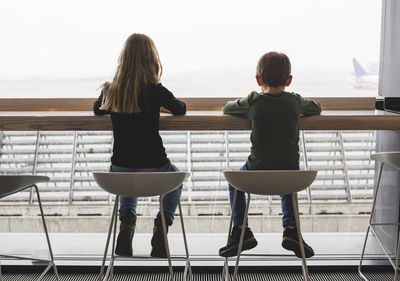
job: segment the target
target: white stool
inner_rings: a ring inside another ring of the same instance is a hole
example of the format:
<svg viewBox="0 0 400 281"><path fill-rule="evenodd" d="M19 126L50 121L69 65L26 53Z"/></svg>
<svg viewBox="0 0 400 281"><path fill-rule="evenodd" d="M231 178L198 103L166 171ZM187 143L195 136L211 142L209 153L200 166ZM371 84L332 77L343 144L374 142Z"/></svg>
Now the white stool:
<svg viewBox="0 0 400 281"><path fill-rule="evenodd" d="M364 280L368 281L369 279L362 273L361 269L363 260L369 232L371 230L375 236L378 242L394 269L394 280L397 281L399 265L400 247L400 235L399 228L398 229L397 251L396 258L396 263L393 263L392 259L372 226L376 226L391 225L399 227L400 226L400 223L378 222L372 222L374 213L377 195L379 190L381 177L384 164L388 165L396 169L400 169L400 152L385 152L381 153L371 154L371 159L378 161L381 163L378 175L376 188L374 192L372 209L371 212L368 226L365 239L358 269L360 275Z"/></svg>
<svg viewBox="0 0 400 281"><path fill-rule="evenodd" d="M302 257L302 268L304 279L305 281L309 281L309 277L304 250L304 246L301 232L298 205L297 192L303 190L312 184L317 174L317 171L307 170L308 171L292 170L242 170L238 171L224 171L225 177L229 184L236 189L246 193L248 198L242 227L236 262L233 279L233 281L237 280L238 267L242 248L250 201L250 194L271 195L292 194L293 210L294 208L297 229L300 245ZM222 279L229 280L229 271L228 258L225 258L225 260ZM232 228L233 212L236 203L237 191L235 190L232 207L231 217L228 234L228 239Z"/></svg>
<svg viewBox="0 0 400 281"><path fill-rule="evenodd" d="M41 280L49 270L53 266L54 273L57 280L59 280L57 269L55 264L47 228L43 211L39 192L38 188L36 184L42 182L48 182L50 178L46 176L26 175L0 175L0 198L2 198L24 190L31 187L35 189L37 197L44 230L46 237L49 252L50 256L50 260L44 259L38 259L19 256L11 255L6 255L0 254L0 257L11 258L25 260L29 260L43 262L48 262L48 265L42 273L38 278L37 281ZM1 264L0 267L0 280L2 280L1 273Z"/></svg>
<svg viewBox="0 0 400 281"><path fill-rule="evenodd" d="M159 196L159 203L165 242L169 268L170 276L170 280L173 281L173 272L167 236L166 225L162 200L164 194L168 193L177 189L189 175L189 173L183 172L94 172L93 176L98 185L106 191L116 195L114 207L111 220L99 279L106 281L113 279L113 271L114 261L116 258L114 253L115 249L115 243L117 223L118 202L120 196L129 197L140 197ZM186 261L184 273L184 281L189 273L190 281L193 278L190 263L187 243L180 201L179 192L178 197L179 212L182 230L186 255L185 259ZM104 269L111 233L113 230L113 237L111 253L111 259L107 271L104 276Z"/></svg>

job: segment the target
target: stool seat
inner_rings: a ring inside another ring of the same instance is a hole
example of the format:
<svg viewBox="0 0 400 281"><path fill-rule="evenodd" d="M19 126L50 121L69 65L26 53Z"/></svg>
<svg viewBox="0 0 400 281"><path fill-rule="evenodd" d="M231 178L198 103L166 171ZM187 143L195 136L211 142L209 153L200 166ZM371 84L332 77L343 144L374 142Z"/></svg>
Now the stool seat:
<svg viewBox="0 0 400 281"><path fill-rule="evenodd" d="M25 260L29 260L43 262L48 262L47 266L41 274L35 281L41 281L49 270L53 268L54 273L56 280L59 280L58 272L54 261L54 257L46 224L43 210L40 197L39 190L36 184L42 182L48 182L50 178L46 176L28 175L0 175L0 198L8 196L21 191L28 188L32 188L36 191L36 195L45 234L50 257L50 259L40 259L21 256L11 255L6 255L0 254L0 257L12 258L16 259ZM0 281L3 280L1 274L1 263L0 266ZM33 195L33 189L32 192Z"/></svg>
<svg viewBox="0 0 400 281"><path fill-rule="evenodd" d="M21 191L32 186L33 185L42 182L47 182L49 181L49 177L45 176L29 175L1 175L0 178L0 198L2 198Z"/></svg>
<svg viewBox="0 0 400 281"><path fill-rule="evenodd" d="M287 195L291 194L293 207L296 223L297 234L299 238L299 243L301 251L302 261L302 269L304 280L309 281L309 275L304 250L304 245L301 232L298 204L297 192L302 191L313 183L318 172L314 170L241 170L237 171L224 171L224 175L228 183L235 188L232 206L231 218L228 233L227 244L229 241L229 237L232 228L233 214L236 206L237 190L247 193L247 201L241 231L235 267L233 275L233 281L237 280L239 262L241 254L249 209L250 201L250 194L267 195ZM226 256L223 271L222 280L229 281L229 268L228 259Z"/></svg>
<svg viewBox="0 0 400 281"><path fill-rule="evenodd" d="M93 172L93 176L96 182L101 188L110 193L116 195L128 197L143 197L158 196L162 194L168 193L179 187L182 183L189 175L189 173L183 172Z"/></svg>
<svg viewBox="0 0 400 281"><path fill-rule="evenodd" d="M116 236L117 222L118 202L120 196L127 197L142 197L159 196L159 203L164 239L168 261L169 272L170 272L169 280L174 281L174 276L167 236L167 229L162 199L164 195L178 189L190 174L186 172L93 172L94 179L99 186L106 191L116 196L108 233L102 264L98 280L109 281L113 280L113 274L114 262L116 258L114 254ZM189 257L188 247L184 225L180 200L180 193L176 191L183 237L186 255L186 262L184 270L184 281L189 275L190 280L193 280ZM113 233L110 263L105 273L105 265L112 231Z"/></svg>
<svg viewBox="0 0 400 281"><path fill-rule="evenodd" d="M400 169L400 152L379 152L381 153L376 153L371 155L371 159L378 161L382 163L387 164L397 169Z"/></svg>
<svg viewBox="0 0 400 281"><path fill-rule="evenodd" d="M244 170L239 171L224 171L224 175L226 179L232 186L241 191L253 194L266 195L274 195L289 194L300 191L309 186L314 181L317 174L317 171L306 170L308 171L292 170Z"/></svg>
<svg viewBox="0 0 400 281"><path fill-rule="evenodd" d="M396 169L400 169L400 152L379 152L371 155L371 159L375 160L380 162L380 166L379 171L377 177L376 186L374 191L372 207L363 247L360 258L360 262L358 268L359 275L366 281L369 281L369 279L362 271L363 262L368 238L370 231L374 234L375 238L378 242L393 268L394 270L394 281L398 280L400 261L400 233L399 229L400 225L399 221L392 222L384 221L377 221L383 218L379 216L375 216L376 204L379 191L382 174L384 165L390 166ZM380 235L377 234L374 228L375 226L380 227L384 226L388 226L397 227L397 246L396 253L392 255L394 255L396 259L394 263L392 260L392 257L388 250L384 244L381 240Z"/></svg>

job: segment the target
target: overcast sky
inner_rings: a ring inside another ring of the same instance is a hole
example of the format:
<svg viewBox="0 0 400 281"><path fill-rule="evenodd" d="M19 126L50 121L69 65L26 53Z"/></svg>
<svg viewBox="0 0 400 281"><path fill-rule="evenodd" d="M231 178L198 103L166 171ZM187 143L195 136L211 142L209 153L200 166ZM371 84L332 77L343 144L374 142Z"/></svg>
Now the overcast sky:
<svg viewBox="0 0 400 281"><path fill-rule="evenodd" d="M275 50L286 52L290 57L295 69L307 69L336 68L351 69L351 58L356 57L365 62L376 62L379 58L379 43L381 0L307 0L241 1L225 0L177 1L172 0L148 1L92 1L72 0L66 1L44 0L0 0L0 28L1 32L0 57L0 79L34 77L44 77L51 78L109 76L114 72L118 56L125 40L131 33L144 33L153 38L159 51L166 76L187 71L204 71L215 68L254 67L259 57L266 51Z"/></svg>

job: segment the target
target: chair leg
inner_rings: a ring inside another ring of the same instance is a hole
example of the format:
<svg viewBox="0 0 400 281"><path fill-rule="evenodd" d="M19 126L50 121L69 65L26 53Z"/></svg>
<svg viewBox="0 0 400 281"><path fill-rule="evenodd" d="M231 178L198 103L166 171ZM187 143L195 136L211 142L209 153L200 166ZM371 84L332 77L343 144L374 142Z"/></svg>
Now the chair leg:
<svg viewBox="0 0 400 281"><path fill-rule="evenodd" d="M361 270L362 268L362 264L364 256L368 238L370 229L372 226L372 222L375 208L377 197L378 192L380 185L381 177L384 163L381 163L378 175L378 177L376 189L374 193L373 200L372 208L369 221L368 227L367 229L363 247L358 268L359 275L365 280L368 281L369 279L363 274Z"/></svg>
<svg viewBox="0 0 400 281"><path fill-rule="evenodd" d="M189 274L189 277L190 281L193 281L193 276L190 263L190 258L189 253L188 246L185 229L184 224L183 215L181 205L179 192L177 192L177 195L180 218L184 243L186 256L186 260L184 272L184 276L183 280L187 281L187 274Z"/></svg>
<svg viewBox="0 0 400 281"><path fill-rule="evenodd" d="M231 232L233 220L233 216L236 205L237 194L237 190L235 188L234 194L231 211L231 214L229 226L227 239L227 243L228 243L230 234ZM225 257L224 266L223 268L221 280L229 281L229 268L228 257Z"/></svg>
<svg viewBox="0 0 400 281"><path fill-rule="evenodd" d="M371 227L369 224L365 236L364 243L360 259L360 262L358 268L358 272L360 276L361 277L365 280L368 281L369 279L363 274L361 270L362 266L363 259L367 242L369 234L370 228Z"/></svg>
<svg viewBox="0 0 400 281"><path fill-rule="evenodd" d="M244 236L247 220L248 213L250 202L250 193L247 193L248 197L246 208L243 220L242 228L241 232L239 245L238 247L237 258L235 266L234 273L233 281L235 281L237 280L238 268L241 252L243 245Z"/></svg>
<svg viewBox="0 0 400 281"><path fill-rule="evenodd" d="M302 266L303 276L305 281L309 281L310 280L306 261L304 248L303 237L302 237L300 221L299 215L298 202L297 193L293 193L292 196L292 202L295 215L296 225L297 232L302 256Z"/></svg>
<svg viewBox="0 0 400 281"><path fill-rule="evenodd" d="M170 254L168 241L167 236L166 224L165 219L164 211L163 206L162 199L164 195L160 195L159 202L161 217L165 243L168 261L170 276L170 281L172 281L174 280L173 271Z"/></svg>
<svg viewBox="0 0 400 281"><path fill-rule="evenodd" d="M111 233L113 229L114 223L114 219L116 222L117 218L118 200L118 198L119 196L116 197L114 207L112 213L111 220L108 233L107 240L104 252L100 273L98 277L98 281L100 281L103 279L105 264L107 256L110 239L111 237Z"/></svg>
<svg viewBox="0 0 400 281"><path fill-rule="evenodd" d="M114 224L113 237L111 253L111 259L109 267L110 267L110 276L108 280L113 280L113 271L115 256L115 245L116 237L117 221L118 221L117 217L117 213L116 212L114 219ZM117 194L116 199L116 210L118 210L119 197Z"/></svg>
<svg viewBox="0 0 400 281"><path fill-rule="evenodd" d="M397 281L398 279L399 264L400 260L399 262L400 250L400 236L399 227L398 229L398 237L397 250L396 263L394 275L394 281Z"/></svg>
<svg viewBox="0 0 400 281"><path fill-rule="evenodd" d="M53 269L56 279L59 280L59 277L58 272L56 266L54 262L54 258L52 249L48 232L46 224L43 210L40 197L39 191L37 186L36 185L32 185L35 189L38 201L38 203L40 210L42 221L43 226L45 233L48 246L48 248L50 256L50 262L48 268L38 279L38 281L42 279L46 271L52 267L53 267Z"/></svg>
<svg viewBox="0 0 400 281"><path fill-rule="evenodd" d="M4 280L2 278L1 264L1 259L0 262L0 281Z"/></svg>

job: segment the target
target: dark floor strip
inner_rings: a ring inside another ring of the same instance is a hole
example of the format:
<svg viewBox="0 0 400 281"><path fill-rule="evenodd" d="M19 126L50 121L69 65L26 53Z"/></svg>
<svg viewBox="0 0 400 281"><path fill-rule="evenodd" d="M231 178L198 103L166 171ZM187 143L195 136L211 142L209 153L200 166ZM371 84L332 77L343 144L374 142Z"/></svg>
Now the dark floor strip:
<svg viewBox="0 0 400 281"><path fill-rule="evenodd" d="M243 273L239 275L238 281L302 281L303 279L301 273ZM362 281L357 272L314 272L309 274L312 281ZM169 273L116 273L113 280L118 281L169 281ZM96 281L98 276L97 274L93 273L88 274L76 273L62 273L60 276L60 281ZM15 273L11 274L2 274L2 281L27 281L36 280L39 276L38 272L30 274L24 273L22 274ZM393 281L393 272L369 272L367 275L371 281ZM221 275L216 273L195 273L193 277L193 281L221 281ZM47 274L43 279L43 281L56 281L54 274ZM175 281L183 281L183 272L175 272Z"/></svg>

